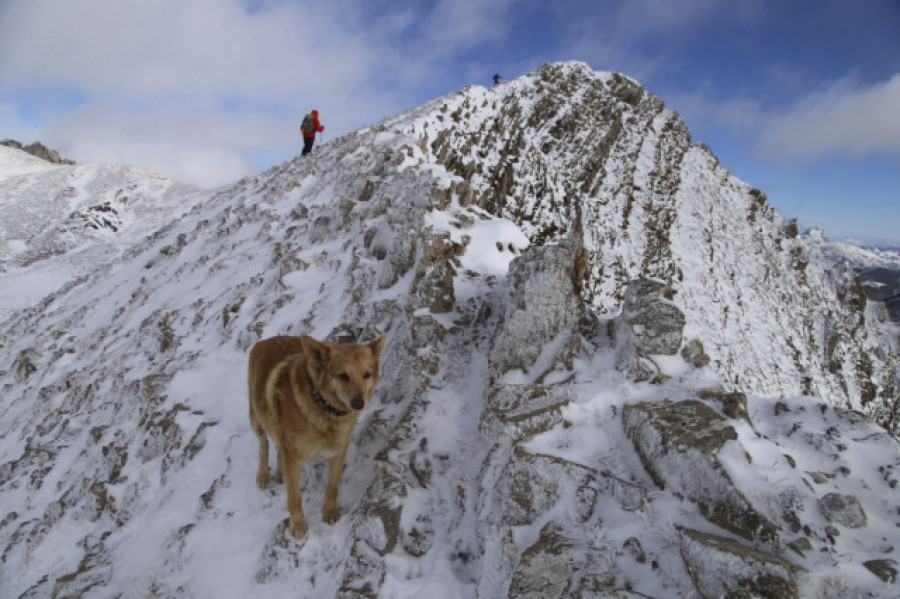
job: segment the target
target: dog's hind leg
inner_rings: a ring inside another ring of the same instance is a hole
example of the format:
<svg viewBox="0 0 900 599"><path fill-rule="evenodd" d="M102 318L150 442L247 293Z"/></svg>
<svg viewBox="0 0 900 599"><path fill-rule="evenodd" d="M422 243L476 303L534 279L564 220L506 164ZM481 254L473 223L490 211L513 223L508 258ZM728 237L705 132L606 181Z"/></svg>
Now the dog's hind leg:
<svg viewBox="0 0 900 599"><path fill-rule="evenodd" d="M341 452L328 460L328 472L323 509L323 521L329 524L334 524L339 520L341 515L337 507L337 502L339 483L341 474L347 451L347 445Z"/></svg>

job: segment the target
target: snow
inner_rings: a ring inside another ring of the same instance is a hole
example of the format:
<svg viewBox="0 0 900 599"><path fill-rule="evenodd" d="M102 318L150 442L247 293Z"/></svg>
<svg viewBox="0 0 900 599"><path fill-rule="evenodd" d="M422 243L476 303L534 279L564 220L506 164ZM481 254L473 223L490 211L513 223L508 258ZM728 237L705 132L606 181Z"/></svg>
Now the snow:
<svg viewBox="0 0 900 599"><path fill-rule="evenodd" d="M767 387L766 374L784 366L768 355L784 325L762 307L779 303L759 280L730 287L706 272L712 268L697 240L716 227L727 228L744 209L738 188L725 186L716 223L696 191L718 186L721 173L700 168L710 158L692 149L678 195L689 215L675 223L671 240L686 276L676 300L690 315L686 336L701 338L723 363L723 373L690 369L679 356L652 356L669 381L659 385L635 382L616 369L613 342L604 332L592 338L568 369L555 369L566 340L557 336L542 346L527 372L516 367L490 382L492 334L511 263L530 247L529 226L453 200L439 211L422 190L447 189L460 178L430 160L415 140L437 127L436 106L483 105L502 95L530 90L531 81L514 80L490 90L475 87L319 148L312 154L218 192L196 192L137 168L96 165L48 168L0 148L0 318L7 364L0 368L0 422L0 542L3 548L0 595L166 596L227 597L336 596L356 549L385 567L379 596L461 598L502 595L518 556L502 553L532 546L548 521L581 519L591 541L619 553L629 537L640 539L648 563L608 555L617 588L656 597L698 597L681 559L676 524L721 535L690 500L655 486L621 423L624 406L641 402L692 399L696 389L722 387L748 361L760 362L756 383L781 399L748 393L751 423L729 420L738 435L719 454L725 469L753 506L776 519L791 501L820 538L828 524L810 498L780 495L781 490L810 487L818 497L833 490L858 496L870 521L866 529L842 529L828 551L779 554L809 570L802 597L839 596L835 589L886 598L896 594L860 564L860 556L882 555L900 543L896 525L900 452L896 439L859 416L797 393L785 393L785 375ZM304 467L304 507L311 527L305 540L294 540L287 531L284 487L255 488L256 442L246 415L246 355L255 339L276 334L328 335L346 324L361 338L388 331L381 383L353 438L339 498L342 519L332 527L320 522L325 471L321 462ZM500 538L493 510L508 500L508 489L492 487L504 474L502 436L481 425L487 386L544 385L559 390L561 422L521 444L549 482L565 467L596 479L596 512L584 516L568 486L559 501L530 521L508 527L511 539ZM454 258L456 308L439 316L411 303L419 273L406 262L398 232L447 233L463 252ZM431 527L431 549L418 558L400 546L380 556L390 535L372 506L398 510L401 533ZM134 202L118 201L118 230L74 231L62 226L73 213L104 200L114 202L123 189ZM663 111L639 151L635 183L650 193L655 143L671 112ZM727 261L752 243L734 226L735 235L715 237L716 268L739 273L742 264ZM610 249L608 261L641 259L639 242L611 247L598 237L586 239L590 250ZM672 460L668 466L686 487L702 484L690 460ZM713 287L718 302L747 308L737 319L706 301ZM379 155L406 147L394 174ZM359 193L369 178L382 186L376 198L362 201ZM430 484L411 483L409 471L427 472ZM599 287L596 306L616 304ZM615 185L619 173L611 172L604 185ZM789 410L775 419L778 401ZM475 115L473 129L489 117Z"/></svg>
<svg viewBox="0 0 900 599"><path fill-rule="evenodd" d="M0 181L15 177L22 175L40 173L54 170L64 168L33 156L23 151L4 145L0 145Z"/></svg>

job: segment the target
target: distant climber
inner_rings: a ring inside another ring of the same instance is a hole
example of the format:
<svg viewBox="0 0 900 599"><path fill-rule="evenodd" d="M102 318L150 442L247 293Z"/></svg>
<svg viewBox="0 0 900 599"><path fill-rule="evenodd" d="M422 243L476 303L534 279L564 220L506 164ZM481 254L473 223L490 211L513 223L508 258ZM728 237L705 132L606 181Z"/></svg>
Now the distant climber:
<svg viewBox="0 0 900 599"><path fill-rule="evenodd" d="M300 127L304 140L304 147L301 155L305 156L310 153L313 147L316 133L324 131L324 127L320 124L318 117L319 112L315 109L304 117Z"/></svg>
<svg viewBox="0 0 900 599"><path fill-rule="evenodd" d="M493 76L493 84L495 85L499 84L501 77L500 75L495 73Z"/></svg>

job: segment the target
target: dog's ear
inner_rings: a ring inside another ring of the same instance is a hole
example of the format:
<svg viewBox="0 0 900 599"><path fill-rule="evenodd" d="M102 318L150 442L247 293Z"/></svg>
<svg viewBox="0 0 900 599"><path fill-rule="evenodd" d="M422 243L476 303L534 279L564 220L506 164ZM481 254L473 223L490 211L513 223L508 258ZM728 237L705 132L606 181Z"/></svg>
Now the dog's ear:
<svg viewBox="0 0 900 599"><path fill-rule="evenodd" d="M382 332L382 335L377 339L369 343L369 347L377 363L379 361L384 345L386 334Z"/></svg>
<svg viewBox="0 0 900 599"><path fill-rule="evenodd" d="M372 357L375 362L375 373L377 376L378 372L379 366L381 362L381 352L384 348L384 333L382 333L380 337L374 341L369 344L369 351L372 352Z"/></svg>
<svg viewBox="0 0 900 599"><path fill-rule="evenodd" d="M328 362L330 354L330 348L328 344L316 340L309 336L302 336L301 341L307 360L312 363L316 371L322 369Z"/></svg>

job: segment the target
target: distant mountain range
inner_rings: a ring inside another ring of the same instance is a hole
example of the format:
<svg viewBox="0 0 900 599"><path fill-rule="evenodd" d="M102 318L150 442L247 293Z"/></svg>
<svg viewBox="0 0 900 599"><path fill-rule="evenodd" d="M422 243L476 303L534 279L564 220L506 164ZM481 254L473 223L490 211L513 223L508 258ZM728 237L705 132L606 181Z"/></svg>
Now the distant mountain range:
<svg viewBox="0 0 900 599"><path fill-rule="evenodd" d="M900 322L900 248L857 241L830 241L822 230L814 229L807 232L805 236L811 246L817 248L825 255L837 262L849 264L859 275L868 298L873 301L886 303L893 322Z"/></svg>

